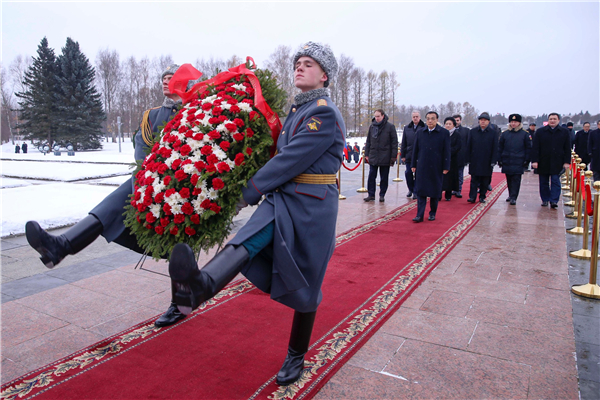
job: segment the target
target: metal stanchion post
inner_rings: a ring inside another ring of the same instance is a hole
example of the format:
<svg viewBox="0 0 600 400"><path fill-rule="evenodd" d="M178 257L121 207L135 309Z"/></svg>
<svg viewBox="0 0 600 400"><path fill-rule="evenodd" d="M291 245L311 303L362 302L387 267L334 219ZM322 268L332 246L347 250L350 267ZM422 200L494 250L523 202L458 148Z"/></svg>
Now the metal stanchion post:
<svg viewBox="0 0 600 400"><path fill-rule="evenodd" d="M569 233L576 234L583 234L583 229L581 224L582 222L582 215L583 193L584 188L580 184L576 191L576 204L575 209L573 213L575 216L571 218L577 218L577 223L575 228L566 231ZM585 164L579 164L579 174L577 179L581 182L581 175L583 175L584 167L585 169Z"/></svg>
<svg viewBox="0 0 600 400"><path fill-rule="evenodd" d="M575 185L577 174L577 165L581 162L581 158L578 158L577 155L573 155L576 157L575 160L575 169L574 167L572 172L571 170L570 183L570 191L563 196L567 197L571 197L572 200L564 203L564 205L569 206L575 206L575 193L574 195L575 189Z"/></svg>
<svg viewBox="0 0 600 400"><path fill-rule="evenodd" d="M598 244L599 224L600 218L599 214L600 210L600 195L598 191L600 191L600 181L598 181L593 184L595 191L594 196L593 224L592 233L592 243L589 284L573 286L571 290L575 294L589 298L600 299L600 286L596 283L597 277L598 249Z"/></svg>
<svg viewBox="0 0 600 400"><path fill-rule="evenodd" d="M570 256L579 259L591 259L591 252L588 248L589 221L589 216L587 212L587 205L591 203L591 198L587 198L586 194L585 205L582 212L584 224L583 225L583 242L582 249L575 251L570 252ZM593 171L585 171L586 181L586 185L590 182L593 175Z"/></svg>
<svg viewBox="0 0 600 400"><path fill-rule="evenodd" d="M346 196L342 195L341 192L341 171L342 167L341 166L338 172L338 182L339 196L339 200L345 200L346 198Z"/></svg>
<svg viewBox="0 0 600 400"><path fill-rule="evenodd" d="M568 218L574 219L577 218L578 208L578 200L577 181L581 173L582 173L580 169L579 164L576 164L573 172L572 189L571 194L572 192L572 200L564 204L574 207L573 212L565 216Z"/></svg>
<svg viewBox="0 0 600 400"><path fill-rule="evenodd" d="M395 182L401 182L404 180L400 178L400 172L401 154L400 150L401 148L399 144L398 148L397 157L397 177L392 180Z"/></svg>
<svg viewBox="0 0 600 400"><path fill-rule="evenodd" d="M357 188L357 192L362 193L368 192L368 189L365 188L365 167L366 161L364 151L364 147L362 150L362 158L363 162L362 169L362 187L358 189Z"/></svg>

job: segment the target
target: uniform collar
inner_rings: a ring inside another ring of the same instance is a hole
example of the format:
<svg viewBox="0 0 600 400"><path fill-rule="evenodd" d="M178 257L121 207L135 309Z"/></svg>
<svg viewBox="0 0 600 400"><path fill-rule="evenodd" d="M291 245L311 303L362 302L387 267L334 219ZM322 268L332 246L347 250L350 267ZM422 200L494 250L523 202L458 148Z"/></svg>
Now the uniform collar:
<svg viewBox="0 0 600 400"><path fill-rule="evenodd" d="M175 101L168 97L165 97L163 101L162 107L171 108L172 108L177 105L182 103L182 101L180 99L176 101Z"/></svg>
<svg viewBox="0 0 600 400"><path fill-rule="evenodd" d="M300 106L309 102L325 96L329 96L329 92L327 88L320 88L301 93L296 95L294 99L296 106Z"/></svg>

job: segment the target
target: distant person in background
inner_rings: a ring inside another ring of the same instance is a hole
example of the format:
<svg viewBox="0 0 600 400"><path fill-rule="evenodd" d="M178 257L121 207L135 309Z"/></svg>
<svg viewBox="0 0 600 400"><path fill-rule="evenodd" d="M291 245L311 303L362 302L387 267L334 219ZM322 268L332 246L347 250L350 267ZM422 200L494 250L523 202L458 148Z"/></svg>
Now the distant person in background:
<svg viewBox="0 0 600 400"><path fill-rule="evenodd" d="M534 122L530 123L528 128L527 131L529 134L532 142L533 140L535 135L536 129L536 124L537 123Z"/></svg>
<svg viewBox="0 0 600 400"><path fill-rule="evenodd" d="M384 198L388 188L389 173L390 167L394 165L397 159L398 139L396 129L394 125L388 121L388 117L382 109L377 109L374 114L365 145L365 161L369 164L368 187L368 197L364 198L365 202L375 201L376 181L378 169L380 178L380 185L379 202L385 202Z"/></svg>
<svg viewBox="0 0 600 400"><path fill-rule="evenodd" d="M25 153L27 153L28 147L27 143L24 142L21 147L22 148L22 152Z"/></svg>
<svg viewBox="0 0 600 400"><path fill-rule="evenodd" d="M549 202L553 210L556 209L560 198L561 188L560 175L563 169L569 168L571 159L571 144L570 135L567 129L559 126L561 116L557 113L550 113L548 116L548 125L537 130L533 143L531 157L532 165L539 175L539 189L543 207L547 207Z"/></svg>
<svg viewBox="0 0 600 400"><path fill-rule="evenodd" d="M591 167L592 172L593 170L593 177L594 181L600 181L600 119L597 123L597 129L590 131L589 135L588 144L588 153L590 157Z"/></svg>
<svg viewBox="0 0 600 400"><path fill-rule="evenodd" d="M359 162L360 158L360 147L356 141L352 149L353 151L354 162L357 163Z"/></svg>
<svg viewBox="0 0 600 400"><path fill-rule="evenodd" d="M404 127L401 145L401 160L406 164L405 177L408 190L407 197L413 197L414 200L417 197L414 193L414 176L412 170L412 158L414 141L419 130L424 129L425 124L421 119L419 111L413 111L411 117L412 121Z"/></svg>
<svg viewBox="0 0 600 400"><path fill-rule="evenodd" d="M574 130L574 126L573 122L569 121L566 125L566 127L569 133L571 141L571 148L573 148L575 142L575 138L576 134Z"/></svg>
<svg viewBox="0 0 600 400"><path fill-rule="evenodd" d="M490 117L487 112L483 112L478 118L479 126L470 130L469 135L466 157L469 164L469 172L471 176L470 188L468 202L475 203L477 199L477 194L479 191L479 202L486 203L486 196L491 180L494 165L498 162L498 144L499 142L497 130L490 125Z"/></svg>
<svg viewBox="0 0 600 400"><path fill-rule="evenodd" d="M466 162L466 157L467 145L468 137L470 129L466 127L462 126L462 117L459 113L453 116L457 125L456 130L461 139L461 148L458 156L457 163L458 185L458 190L453 193L458 199L463 197L461 193L464 179L464 169Z"/></svg>
<svg viewBox="0 0 600 400"><path fill-rule="evenodd" d="M582 159L582 163L586 164L586 170L589 170L589 165L591 158L588 151L588 145L590 129L591 126L589 122L584 122L583 129L577 132L575 136L574 146L574 150L577 155Z"/></svg>
<svg viewBox="0 0 600 400"><path fill-rule="evenodd" d="M117 243L141 254L145 253L129 230L124 224L124 208L130 201L129 197L133 192L134 181L132 177L102 201L84 218L60 236L55 236L48 233L35 221L27 221L26 226L26 237L29 243L41 256L42 262L49 268L53 268L67 256L77 254L93 242L101 235L109 242ZM170 65L162 74L162 89L165 97L162 106L147 110L143 115L140 127L134 136L135 158L138 162L146 158L148 148L153 144L153 134L159 133L159 128L174 117L179 108L181 101L177 95L170 93L168 84L179 65ZM184 318L173 301L166 313L155 322L156 327L168 326Z"/></svg>
<svg viewBox="0 0 600 400"><path fill-rule="evenodd" d="M459 133L455 119L452 117L447 117L444 121L444 128L449 131L450 138L451 158L449 171L443 177L443 188L446 201L450 201L453 193L457 193L459 186L458 163L462 145L462 140Z"/></svg>
<svg viewBox="0 0 600 400"><path fill-rule="evenodd" d="M15 146L15 153L20 153L21 149L20 145L17 143Z"/></svg>
<svg viewBox="0 0 600 400"><path fill-rule="evenodd" d="M344 147L344 157L346 161L346 162L350 162L352 149L349 142L346 142L345 146Z"/></svg>
<svg viewBox="0 0 600 400"><path fill-rule="evenodd" d="M522 124L522 117L518 114L511 114L509 117L509 129L502 133L499 143L499 164L502 168L502 171L506 176L509 195L506 201L515 206L518 197L520 189L522 177L525 168L529 165L530 155L532 144L528 132L523 129Z"/></svg>

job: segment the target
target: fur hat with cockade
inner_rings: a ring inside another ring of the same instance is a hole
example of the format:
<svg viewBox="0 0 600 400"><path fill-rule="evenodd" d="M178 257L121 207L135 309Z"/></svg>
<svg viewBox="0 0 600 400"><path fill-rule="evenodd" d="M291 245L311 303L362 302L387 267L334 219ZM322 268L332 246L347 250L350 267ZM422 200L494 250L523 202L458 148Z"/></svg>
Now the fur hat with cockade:
<svg viewBox="0 0 600 400"><path fill-rule="evenodd" d="M335 57L330 47L322 44L309 41L301 46L294 55L293 60L294 69L296 63L300 57L306 56L311 58L319 64L325 73L328 79L324 82L324 86L328 87L330 83L334 78L337 73L338 65Z"/></svg>

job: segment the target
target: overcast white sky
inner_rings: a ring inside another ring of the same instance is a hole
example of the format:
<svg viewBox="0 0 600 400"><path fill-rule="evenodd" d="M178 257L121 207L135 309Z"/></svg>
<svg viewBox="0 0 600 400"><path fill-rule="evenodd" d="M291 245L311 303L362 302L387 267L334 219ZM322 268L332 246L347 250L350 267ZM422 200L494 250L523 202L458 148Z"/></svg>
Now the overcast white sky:
<svg viewBox="0 0 600 400"><path fill-rule="evenodd" d="M233 55L250 56L261 66L279 44L295 47L308 40L329 43L337 56L343 53L353 58L356 65L367 70L397 72L401 86L397 92L398 104L426 105L468 101L481 111L534 115L556 111L565 113L589 110L593 114L600 112L600 11L599 2L426 2L330 2L326 3L286 2L219 2L203 3L181 2L18 2L2 1L2 65L7 67L17 54L35 55L40 40L45 36L58 55L68 36L77 41L93 64L99 49L117 50L122 59L130 56L150 58L170 54L177 63L193 62L202 57L229 58Z"/></svg>

